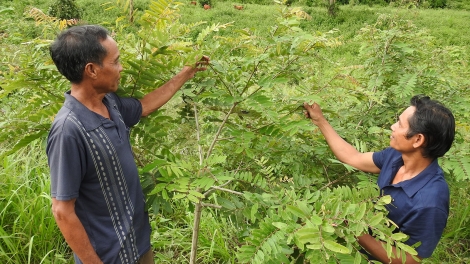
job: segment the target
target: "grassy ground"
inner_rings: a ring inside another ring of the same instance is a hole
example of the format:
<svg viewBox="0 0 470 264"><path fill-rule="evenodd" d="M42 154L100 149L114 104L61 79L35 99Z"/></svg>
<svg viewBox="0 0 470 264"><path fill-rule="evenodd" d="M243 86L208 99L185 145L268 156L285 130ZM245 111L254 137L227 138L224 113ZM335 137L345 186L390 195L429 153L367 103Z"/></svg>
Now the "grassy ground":
<svg viewBox="0 0 470 264"><path fill-rule="evenodd" d="M19 152L3 159L0 169L0 263L16 264L21 263L64 263L68 251L68 247L60 236L59 232L51 213L50 187L49 175L43 146L39 144L35 144Z"/></svg>

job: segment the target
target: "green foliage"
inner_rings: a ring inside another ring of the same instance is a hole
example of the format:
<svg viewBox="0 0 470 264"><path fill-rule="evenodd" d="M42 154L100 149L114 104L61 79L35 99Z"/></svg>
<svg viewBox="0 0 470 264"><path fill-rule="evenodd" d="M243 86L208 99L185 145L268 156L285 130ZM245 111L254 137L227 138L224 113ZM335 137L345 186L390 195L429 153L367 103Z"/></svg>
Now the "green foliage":
<svg viewBox="0 0 470 264"><path fill-rule="evenodd" d="M429 6L432 8L445 8L447 5L447 0L429 0L426 2L429 2Z"/></svg>
<svg viewBox="0 0 470 264"><path fill-rule="evenodd" d="M423 263L429 264L436 263L457 263L462 264L470 262L470 257L467 251L470 240L470 230L467 228L470 220L470 206L468 202L470 195L468 191L468 187L460 181L457 181L449 176L448 181L451 193L450 214L444 234L437 248L434 252L432 257L423 261Z"/></svg>
<svg viewBox="0 0 470 264"><path fill-rule="evenodd" d="M50 207L51 202L49 194L50 186L47 165L44 158L45 154L40 144L34 143L10 156L3 158L0 168L0 215L0 263L65 263L70 257L70 252L55 223Z"/></svg>
<svg viewBox="0 0 470 264"><path fill-rule="evenodd" d="M174 212L170 218L165 218L157 214L152 224L153 235L152 233L152 246L155 256L155 263L189 263L190 246L190 239L193 228L192 224L193 214L186 212ZM238 230L233 225L229 219L219 217L216 212L207 209L203 214L204 221L200 225L201 232L199 238L199 250L201 253L198 258L198 263L210 264L213 263L237 263L236 259L233 252L239 242L236 236Z"/></svg>
<svg viewBox="0 0 470 264"><path fill-rule="evenodd" d="M468 1L464 0L448 0L447 3L447 8L458 9L466 10L470 10L470 3Z"/></svg>
<svg viewBox="0 0 470 264"><path fill-rule="evenodd" d="M430 32L402 17L411 17L423 25L438 23L406 10L375 16L376 8L350 7L332 19L320 8L306 9L247 5L242 14L222 1L210 12L170 0L140 2L145 11L134 13L136 20L130 23L128 13L120 4L105 6L107 12L85 11L91 22L103 22L108 14L112 19L105 22L119 44L124 68L119 92L123 95L139 97L164 83L185 65L193 65L203 53L212 57L209 69L196 75L163 109L143 120L132 130L131 138L152 220L152 242L159 263L188 263L194 204L204 205L199 238L198 263L260 263L299 262L322 263L329 262L360 263L362 258L354 237L371 228L376 235L388 243L387 252L393 244L403 251L414 253L413 249L404 245L405 236L394 232L394 226L385 218L384 204L389 203L389 197L378 197L374 179L335 160L322 136L304 118L300 105L305 101L318 101L333 125L343 137L362 151L376 151L388 145L389 126L412 94L423 92L450 105L457 118L457 140L450 153L440 161L447 175L453 179L451 213L444 245L466 245L468 238L468 194L456 185L466 186L469 178L468 117L468 55L464 46L466 36L448 37L444 28ZM45 138L53 118L63 101L63 93L70 85L59 75L49 58L47 48L59 25L44 17L33 28L39 38L26 41L23 33L14 34L18 39L5 38L7 46L2 46L0 73L1 128L0 143L2 159L10 163L37 141ZM24 236L27 242L11 249L26 252L37 238ZM455 256L446 255L446 249L438 249L439 263L448 256L448 262L457 263ZM14 240L11 230L1 223L6 233L3 248ZM46 259L60 250L50 248L51 253L33 253ZM18 52L11 46L12 42L25 44L19 46L29 52ZM437 14L435 10L426 10L428 16ZM4 171L7 175L19 173L9 169ZM461 24L456 19L445 23ZM464 261L466 252L458 251ZM23 256L16 263L25 263ZM392 9L377 9L389 13ZM20 218L32 218L24 213ZM49 212L49 208L36 211Z"/></svg>
<svg viewBox="0 0 470 264"><path fill-rule="evenodd" d="M236 3L246 4L263 5L273 5L275 2L275 0L237 0ZM225 5L225 3L230 2L231 4L231 1L223 0L219 1L216 1L221 3L221 5ZM232 7L232 5L229 6Z"/></svg>
<svg viewBox="0 0 470 264"><path fill-rule="evenodd" d="M255 209L259 211L264 211L266 216L259 225L246 240L246 244L241 247L237 256L242 263L277 263L281 259L285 263L297 262L320 263L327 263L330 258L340 262L350 260L351 253L356 252L357 246L355 236L359 235L371 228L382 240L399 245L406 237L390 233L394 229L382 212L386 209L383 205L390 202L390 197L381 197L374 205L373 201L377 196L377 191L373 184L364 182L367 188L359 189L351 189L347 187L343 187L312 192L308 188L301 192L294 190L283 189L271 194L245 194L246 198L253 202L262 206L263 210ZM351 254L360 260L361 258L360 253ZM403 247L407 251L413 252L411 248Z"/></svg>
<svg viewBox="0 0 470 264"><path fill-rule="evenodd" d="M81 17L81 10L77 5L75 1L76 0L55 0L55 2L53 2L49 8L48 12L50 16L56 17L60 19L80 19Z"/></svg>
<svg viewBox="0 0 470 264"><path fill-rule="evenodd" d="M52 120L54 116L60 107L63 100L61 93L56 91L60 87L66 87L68 83L63 80L57 72L50 70L56 66L51 65L51 61L45 61L41 58L48 57L48 42L40 41L33 41L27 45L30 47L31 52L27 54L21 54L20 64L16 67L10 67L10 71L4 73L5 78L15 81L1 84L3 89L0 95L0 100L4 100L8 99L11 111L10 116L0 123L0 128L5 132L0 135L0 140L3 152L0 157L14 153L37 139L46 137ZM21 105L21 107L12 107L15 105ZM27 102L26 104L20 102Z"/></svg>
<svg viewBox="0 0 470 264"><path fill-rule="evenodd" d="M214 7L213 5L213 1L211 0L200 0L198 1L200 6L203 7L205 6L203 5L208 5L212 7Z"/></svg>

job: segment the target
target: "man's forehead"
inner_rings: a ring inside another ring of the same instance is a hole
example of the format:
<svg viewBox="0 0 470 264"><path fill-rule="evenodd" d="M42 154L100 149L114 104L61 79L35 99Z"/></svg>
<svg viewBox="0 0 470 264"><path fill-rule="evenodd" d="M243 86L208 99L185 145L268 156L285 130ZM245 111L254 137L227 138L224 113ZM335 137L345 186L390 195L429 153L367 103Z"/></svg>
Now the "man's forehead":
<svg viewBox="0 0 470 264"><path fill-rule="evenodd" d="M402 119L406 119L414 114L414 113L416 109L417 108L413 106L409 106L408 108L403 111L399 117L402 121Z"/></svg>
<svg viewBox="0 0 470 264"><path fill-rule="evenodd" d="M101 43L104 48L105 48L108 53L114 53L119 54L119 50L117 44L115 40L109 36L107 36L109 37L101 42Z"/></svg>

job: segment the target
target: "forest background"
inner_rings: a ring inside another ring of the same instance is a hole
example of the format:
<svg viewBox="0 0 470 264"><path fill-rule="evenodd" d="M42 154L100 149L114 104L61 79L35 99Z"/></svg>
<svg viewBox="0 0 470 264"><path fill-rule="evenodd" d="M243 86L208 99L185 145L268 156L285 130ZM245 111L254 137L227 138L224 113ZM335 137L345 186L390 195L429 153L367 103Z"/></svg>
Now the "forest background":
<svg viewBox="0 0 470 264"><path fill-rule="evenodd" d="M302 102L319 102L328 118L342 137L362 151L377 151L388 146L391 125L414 94L426 94L444 103L453 111L457 122L457 137L452 149L439 162L444 169L451 191L451 204L449 220L442 238L432 257L423 263L468 263L470 259L469 127L469 99L470 3L464 0L398 1L366 0L341 0L334 3L317 0L304 0L279 3L264 0L179 2L170 0L107 1L103 0L50 1L42 0L0 0L0 263L72 263L71 253L56 226L52 216L45 142L50 125L63 100L63 94L70 84L58 73L48 55L48 46L61 29L78 24L100 24L110 29L120 48L124 67L119 94L138 97L165 82L184 65L191 64L204 53L212 58L207 72L197 74L165 107L133 128L131 138L151 216L153 249L158 263L365 263L354 237L369 229L387 243L387 252L393 244L403 252L416 253L403 243L407 236L393 232L394 226L386 217L384 205L390 203L390 197L380 196L375 184L375 176L359 172L335 160L319 131L304 118L301 106Z"/></svg>

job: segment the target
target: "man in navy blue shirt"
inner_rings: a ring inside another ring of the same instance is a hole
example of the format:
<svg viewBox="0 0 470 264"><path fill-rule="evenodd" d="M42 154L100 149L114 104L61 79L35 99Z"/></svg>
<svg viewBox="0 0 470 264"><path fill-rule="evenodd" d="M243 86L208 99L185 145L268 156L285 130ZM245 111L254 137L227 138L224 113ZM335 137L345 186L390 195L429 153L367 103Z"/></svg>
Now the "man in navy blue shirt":
<svg viewBox="0 0 470 264"><path fill-rule="evenodd" d="M319 128L336 157L343 162L365 172L379 173L377 183L383 195L388 195L392 196L392 203L386 207L389 212L388 217L398 226L400 231L410 236L405 244L412 245L418 242L422 242L416 249L419 259L430 257L438 242L446 225L449 209L449 190L442 171L437 161L437 157L442 157L450 148L453 142L455 133L455 121L451 111L439 103L426 96L414 96L411 100L411 104L399 117L396 123L391 126L390 147L378 152L359 153L355 148L340 137L324 117L320 108L316 103L310 105L305 103L306 114ZM368 234L358 237L359 244L374 258L384 263L402 263L402 258L397 256L395 247L390 260L381 241ZM418 263L408 252L405 263Z"/></svg>
<svg viewBox="0 0 470 264"><path fill-rule="evenodd" d="M194 67L186 66L169 81L140 99L119 97L115 93L118 88L122 66L119 59L120 55L117 44L103 27L94 25L73 27L61 33L50 47L51 56L58 69L71 83L71 90L65 94L65 103L56 116L50 131L46 148L51 174L52 211L57 224L66 241L74 253L75 262L91 264L108 263L112 264L125 263L135 263L144 264L153 263L153 255L150 246L150 227L143 194L129 139L129 128L138 123L142 116L146 116L163 106L196 72L205 70L210 58L204 56Z"/></svg>

